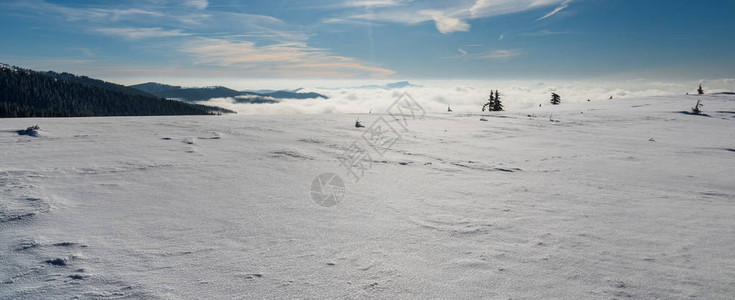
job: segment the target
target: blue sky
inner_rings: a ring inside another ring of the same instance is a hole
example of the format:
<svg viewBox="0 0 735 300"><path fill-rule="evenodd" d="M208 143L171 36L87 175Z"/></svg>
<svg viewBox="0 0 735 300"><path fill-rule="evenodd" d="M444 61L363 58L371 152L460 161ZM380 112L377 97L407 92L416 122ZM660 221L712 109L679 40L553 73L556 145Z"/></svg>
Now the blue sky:
<svg viewBox="0 0 735 300"><path fill-rule="evenodd" d="M163 78L235 78L428 79L477 79L481 80L625 78L696 80L703 78L735 78L735 18L729 16L735 9L735 1L621 0L458 0L454 1L386 0L277 0L267 1L199 0L85 1L29 0L25 1L0 1L0 62L41 70L66 71L110 80L137 81L156 81Z"/></svg>

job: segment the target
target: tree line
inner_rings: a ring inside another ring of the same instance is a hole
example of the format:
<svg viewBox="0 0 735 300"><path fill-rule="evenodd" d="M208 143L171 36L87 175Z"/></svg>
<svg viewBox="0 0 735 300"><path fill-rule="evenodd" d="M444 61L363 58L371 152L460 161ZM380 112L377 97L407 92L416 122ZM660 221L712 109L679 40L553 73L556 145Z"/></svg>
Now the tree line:
<svg viewBox="0 0 735 300"><path fill-rule="evenodd" d="M497 89L494 91L491 90L488 102L483 105L482 109L483 113L487 108L487 111L503 111L503 106L500 100L500 95ZM561 104L561 96L552 91L550 102L553 105L557 105ZM704 90L700 84L697 90L697 94L702 95L704 94ZM702 105L698 102L693 111L699 115L698 107ZM610 96L609 100L613 100L613 96ZM451 108L448 108L448 111L451 112Z"/></svg>
<svg viewBox="0 0 735 300"><path fill-rule="evenodd" d="M121 88L114 88L116 85L85 77L79 77L66 73L44 73L13 67L8 67L3 65L0 69L0 117L77 117L100 116L141 116L164 115L204 115L211 114L234 113L226 109L201 105L190 104L172 100L168 100Z"/></svg>

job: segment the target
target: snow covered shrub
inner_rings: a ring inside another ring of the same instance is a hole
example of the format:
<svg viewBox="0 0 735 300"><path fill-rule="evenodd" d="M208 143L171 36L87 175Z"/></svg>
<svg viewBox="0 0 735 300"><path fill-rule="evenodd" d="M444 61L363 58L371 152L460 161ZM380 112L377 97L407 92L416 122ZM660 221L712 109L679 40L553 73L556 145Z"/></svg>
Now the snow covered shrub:
<svg viewBox="0 0 735 300"><path fill-rule="evenodd" d="M24 130L19 130L19 134L22 135L37 136L40 129L39 125L35 125L29 127Z"/></svg>

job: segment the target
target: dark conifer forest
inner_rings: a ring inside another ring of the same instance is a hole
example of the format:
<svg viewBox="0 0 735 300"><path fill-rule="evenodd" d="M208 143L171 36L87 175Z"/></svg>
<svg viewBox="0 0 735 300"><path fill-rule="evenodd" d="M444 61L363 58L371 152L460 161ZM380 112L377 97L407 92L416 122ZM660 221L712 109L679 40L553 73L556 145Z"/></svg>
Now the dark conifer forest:
<svg viewBox="0 0 735 300"><path fill-rule="evenodd" d="M78 117L101 116L142 116L165 115L200 115L230 113L234 112L221 108L187 103L159 98L131 88L86 77L63 73L48 72L44 73L0 64L0 117Z"/></svg>

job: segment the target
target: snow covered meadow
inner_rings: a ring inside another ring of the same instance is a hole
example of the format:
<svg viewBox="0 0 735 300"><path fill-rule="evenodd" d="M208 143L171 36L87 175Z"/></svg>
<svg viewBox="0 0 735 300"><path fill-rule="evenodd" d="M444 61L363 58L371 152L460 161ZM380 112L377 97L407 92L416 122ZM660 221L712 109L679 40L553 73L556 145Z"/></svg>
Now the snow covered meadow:
<svg viewBox="0 0 735 300"><path fill-rule="evenodd" d="M430 100L423 118L410 119L398 140L381 156L373 155L358 182L338 160L354 141L360 141L366 129L353 126L358 117L366 127L381 119L396 123L384 110L395 99L388 90L380 102L355 108L357 113L319 106L309 114L267 115L288 112L290 103L243 107L274 110L235 115L191 117L125 117L50 119L2 119L0 128L0 299L118 298L316 298L611 299L731 299L735 297L735 94L640 96L547 105L547 97L516 103L508 96L507 111L479 114L477 99ZM339 204L325 208L312 200L311 183L321 173L335 173L343 179L346 193ZM706 116L685 114L701 98ZM38 136L19 135L18 131L39 124ZM453 113L446 112L446 104L452 104ZM420 104L425 96L413 95Z"/></svg>

